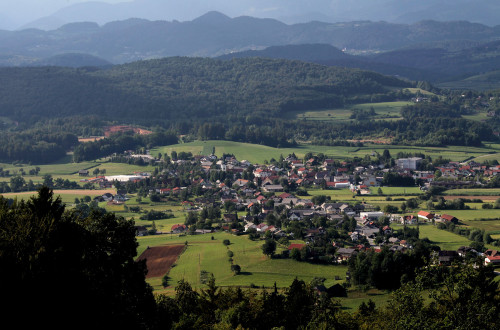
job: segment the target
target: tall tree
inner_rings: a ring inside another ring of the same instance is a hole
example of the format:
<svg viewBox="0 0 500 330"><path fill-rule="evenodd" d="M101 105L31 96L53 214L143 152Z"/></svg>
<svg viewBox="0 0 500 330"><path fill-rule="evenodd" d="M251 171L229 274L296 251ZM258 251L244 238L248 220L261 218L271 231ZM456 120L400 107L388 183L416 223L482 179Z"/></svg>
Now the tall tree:
<svg viewBox="0 0 500 330"><path fill-rule="evenodd" d="M4 312L22 323L32 320L39 326L49 326L53 328L69 327L64 321L69 319L78 320L78 326L93 327L97 324L104 327L133 327L139 329L148 328L153 323L156 307L151 287L145 282L146 267L144 262L139 263L134 261L137 247L134 224L112 214L94 210L84 217L78 211L72 212L66 211L60 199L53 196L53 192L48 187L42 187L36 196L25 202L10 204L0 198L0 289L4 300L10 304Z"/></svg>

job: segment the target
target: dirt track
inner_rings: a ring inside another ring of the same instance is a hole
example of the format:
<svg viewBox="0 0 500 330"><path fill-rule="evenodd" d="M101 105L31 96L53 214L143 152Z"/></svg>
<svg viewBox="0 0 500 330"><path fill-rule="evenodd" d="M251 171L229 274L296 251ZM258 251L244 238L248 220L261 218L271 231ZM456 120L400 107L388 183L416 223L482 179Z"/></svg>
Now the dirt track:
<svg viewBox="0 0 500 330"><path fill-rule="evenodd" d="M137 260L141 260L146 259L146 263L148 271L146 278L161 277L167 273L175 262L177 258L182 252L185 246L183 245L171 245L165 246L151 247L145 250L140 256Z"/></svg>

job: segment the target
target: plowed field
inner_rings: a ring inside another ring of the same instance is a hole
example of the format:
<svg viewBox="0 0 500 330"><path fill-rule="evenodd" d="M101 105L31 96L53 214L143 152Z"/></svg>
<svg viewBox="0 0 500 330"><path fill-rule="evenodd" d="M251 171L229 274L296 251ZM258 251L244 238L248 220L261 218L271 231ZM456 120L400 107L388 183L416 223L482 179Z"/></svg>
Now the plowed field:
<svg viewBox="0 0 500 330"><path fill-rule="evenodd" d="M185 246L183 245L169 245L163 246L151 247L145 250L140 256L138 260L146 259L146 263L148 271L146 278L160 277L164 275L168 272L179 256L183 250Z"/></svg>

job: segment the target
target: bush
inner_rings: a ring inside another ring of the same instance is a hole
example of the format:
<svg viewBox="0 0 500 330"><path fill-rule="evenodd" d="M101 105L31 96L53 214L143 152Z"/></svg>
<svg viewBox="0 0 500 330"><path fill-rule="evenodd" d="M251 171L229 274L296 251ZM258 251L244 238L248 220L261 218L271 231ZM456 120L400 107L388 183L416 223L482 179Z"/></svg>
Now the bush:
<svg viewBox="0 0 500 330"><path fill-rule="evenodd" d="M227 246L231 244L229 239L224 239L222 243L223 243L223 245Z"/></svg>

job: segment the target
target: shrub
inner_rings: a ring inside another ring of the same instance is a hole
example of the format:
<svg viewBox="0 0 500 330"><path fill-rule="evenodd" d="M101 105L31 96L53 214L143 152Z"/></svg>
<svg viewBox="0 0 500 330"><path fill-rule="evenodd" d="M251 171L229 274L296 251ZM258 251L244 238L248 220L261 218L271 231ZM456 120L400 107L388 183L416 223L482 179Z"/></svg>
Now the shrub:
<svg viewBox="0 0 500 330"><path fill-rule="evenodd" d="M229 239L224 239L222 243L226 246L227 246L231 244Z"/></svg>

